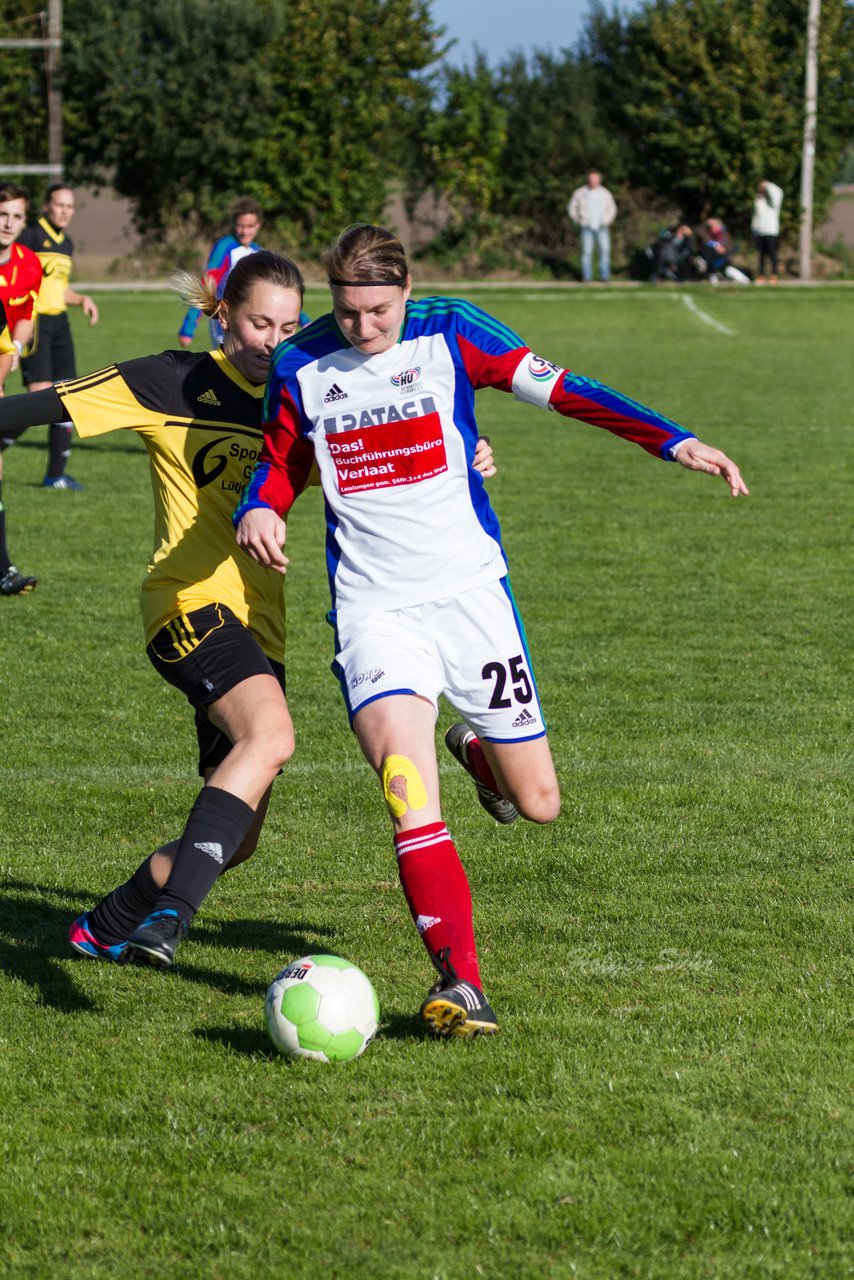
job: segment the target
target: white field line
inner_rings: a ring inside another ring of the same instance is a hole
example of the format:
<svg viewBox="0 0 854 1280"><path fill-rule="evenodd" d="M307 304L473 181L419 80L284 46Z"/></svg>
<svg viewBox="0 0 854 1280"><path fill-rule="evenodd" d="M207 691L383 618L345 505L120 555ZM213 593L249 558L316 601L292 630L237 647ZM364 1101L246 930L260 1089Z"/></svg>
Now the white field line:
<svg viewBox="0 0 854 1280"><path fill-rule="evenodd" d="M699 307L692 296L686 293L681 295L681 299L685 307L693 314L706 324L727 336L736 336L736 331L720 322L715 319Z"/></svg>
<svg viewBox="0 0 854 1280"><path fill-rule="evenodd" d="M639 301L669 301L681 303L694 315L704 323L727 336L736 336L737 331L716 320L698 305L690 293L621 293L605 291L585 294L572 298L573 304L582 298L586 301L597 302L606 302L623 301L629 298ZM528 293L520 296L526 301L547 302L556 301L567 302L569 295L565 293L542 294Z"/></svg>

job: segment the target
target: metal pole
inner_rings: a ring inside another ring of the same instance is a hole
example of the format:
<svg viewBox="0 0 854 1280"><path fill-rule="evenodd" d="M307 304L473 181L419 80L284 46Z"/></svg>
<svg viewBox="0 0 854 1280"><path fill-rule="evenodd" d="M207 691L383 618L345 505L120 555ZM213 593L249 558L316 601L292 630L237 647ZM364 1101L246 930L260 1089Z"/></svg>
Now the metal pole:
<svg viewBox="0 0 854 1280"><path fill-rule="evenodd" d="M820 0L809 0L807 22L807 42L805 80L805 103L800 200L801 204L800 239L800 278L806 280L811 279L811 260L813 225L813 200L818 74L817 62L820 9Z"/></svg>
<svg viewBox="0 0 854 1280"><path fill-rule="evenodd" d="M61 173L63 161L63 96L59 72L61 52L62 28L62 0L48 0L48 15L47 38L45 42L45 55L48 121L48 162Z"/></svg>

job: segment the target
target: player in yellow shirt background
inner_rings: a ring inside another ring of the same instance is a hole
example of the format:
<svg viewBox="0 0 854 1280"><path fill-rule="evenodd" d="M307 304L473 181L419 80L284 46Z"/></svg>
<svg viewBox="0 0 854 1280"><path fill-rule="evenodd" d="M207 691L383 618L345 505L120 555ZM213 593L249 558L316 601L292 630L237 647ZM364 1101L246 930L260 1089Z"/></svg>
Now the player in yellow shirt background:
<svg viewBox="0 0 854 1280"><path fill-rule="evenodd" d="M37 329L35 349L21 364L23 379L29 391L34 393L47 389L57 382L75 378L76 373L74 349L67 311L68 306L80 306L92 326L98 323L98 309L92 298L71 288L73 244L66 230L75 213L74 191L66 183L54 183L47 188L42 215L35 225L25 228L19 237L19 242L37 254L42 266L43 278L36 303ZM72 423L66 420L50 423L48 435L48 464L43 486L60 490L80 490L83 486L66 473L72 438Z"/></svg>

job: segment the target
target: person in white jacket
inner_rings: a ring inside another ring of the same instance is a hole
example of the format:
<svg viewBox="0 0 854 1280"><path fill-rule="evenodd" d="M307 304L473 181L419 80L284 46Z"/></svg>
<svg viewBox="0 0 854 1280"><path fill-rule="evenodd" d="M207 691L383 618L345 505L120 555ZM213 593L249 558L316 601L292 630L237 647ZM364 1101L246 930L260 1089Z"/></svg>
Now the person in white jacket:
<svg viewBox="0 0 854 1280"><path fill-rule="evenodd" d="M783 195L781 188L766 178L759 182L754 202L751 229L754 236L758 254L758 272L755 282L776 284L780 223L780 211ZM770 274L766 276L765 265L767 260L770 267Z"/></svg>
<svg viewBox="0 0 854 1280"><path fill-rule="evenodd" d="M592 280L594 243L598 249L600 279L606 283L610 276L610 227L616 217L617 207L611 192L602 184L601 172L594 169L589 171L586 184L575 189L567 205L568 217L579 226L581 234L582 277L585 282Z"/></svg>

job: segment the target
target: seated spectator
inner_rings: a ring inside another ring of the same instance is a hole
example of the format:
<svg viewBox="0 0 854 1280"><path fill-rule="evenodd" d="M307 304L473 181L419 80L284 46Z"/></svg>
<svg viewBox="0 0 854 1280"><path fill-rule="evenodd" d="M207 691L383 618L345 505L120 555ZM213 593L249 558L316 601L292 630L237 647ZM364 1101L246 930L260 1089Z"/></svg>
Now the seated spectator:
<svg viewBox="0 0 854 1280"><path fill-rule="evenodd" d="M728 268L732 248L731 236L721 219L712 216L705 224L701 249L701 256L705 263L709 283L717 284Z"/></svg>
<svg viewBox="0 0 854 1280"><path fill-rule="evenodd" d="M649 256L653 258L653 270L650 278L654 282L662 281L679 282L687 281L692 275L693 233L689 226L682 224L672 231L666 230L660 233L658 240L649 252Z"/></svg>

